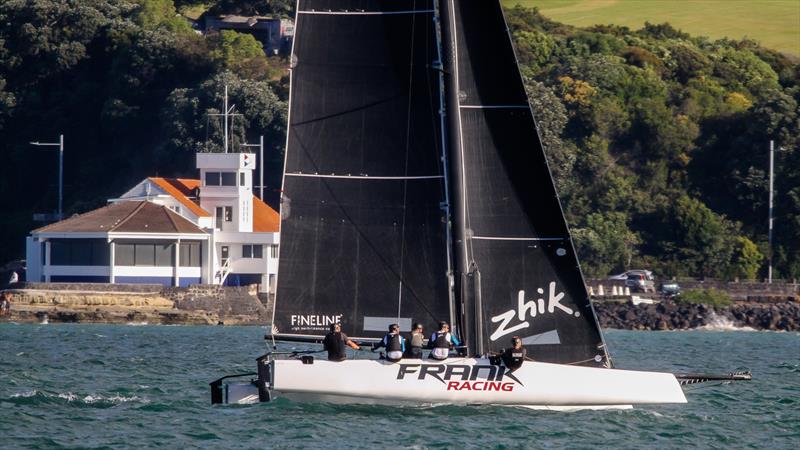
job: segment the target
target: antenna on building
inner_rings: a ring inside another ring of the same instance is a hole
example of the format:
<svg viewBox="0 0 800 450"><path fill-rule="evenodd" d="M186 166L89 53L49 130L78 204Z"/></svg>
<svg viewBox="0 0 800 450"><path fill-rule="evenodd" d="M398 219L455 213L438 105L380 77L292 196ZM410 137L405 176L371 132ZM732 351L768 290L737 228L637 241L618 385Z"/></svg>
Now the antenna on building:
<svg viewBox="0 0 800 450"><path fill-rule="evenodd" d="M232 120L235 116L240 115L233 112L235 109L235 104L229 106L228 89L227 83L224 88L223 109L223 114L207 114L210 116L222 116L224 121L223 130L223 143L224 153L228 153L229 147L229 129L232 128ZM229 120L231 124L229 127Z"/></svg>

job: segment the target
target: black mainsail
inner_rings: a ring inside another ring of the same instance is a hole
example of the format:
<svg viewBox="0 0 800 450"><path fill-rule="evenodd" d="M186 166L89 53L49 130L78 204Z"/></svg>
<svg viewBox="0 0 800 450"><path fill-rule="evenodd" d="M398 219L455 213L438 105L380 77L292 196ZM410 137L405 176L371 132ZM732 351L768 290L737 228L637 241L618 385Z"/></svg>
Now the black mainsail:
<svg viewBox="0 0 800 450"><path fill-rule="evenodd" d="M445 195L441 140L438 72L431 68L438 57L434 24L434 0L298 0L292 59L290 109L281 211L281 244L273 329L280 335L324 336L331 322L341 321L344 331L354 337L382 337L388 323L397 322L407 331L414 320L426 323L450 319L446 219L442 207Z"/></svg>
<svg viewBox="0 0 800 450"><path fill-rule="evenodd" d="M430 325L441 319L456 319L457 330L472 354L484 355L504 349L512 335L520 335L531 356L539 361L593 365L610 365L528 102L501 7L498 1L412 0L299 0L292 60L289 124L281 212L281 242L274 324L277 336L322 336L330 323L341 321L348 335L365 338L382 336L388 323L397 322L406 330L415 320Z"/></svg>
<svg viewBox="0 0 800 450"><path fill-rule="evenodd" d="M608 357L584 282L529 105L502 10L498 1L464 1L444 0L442 18L448 57L444 69L452 74L448 84L455 210L456 268L461 274L461 299L464 335L471 350L478 354L498 351L507 346L510 336L519 335L533 358L539 361L593 365L609 365Z"/></svg>

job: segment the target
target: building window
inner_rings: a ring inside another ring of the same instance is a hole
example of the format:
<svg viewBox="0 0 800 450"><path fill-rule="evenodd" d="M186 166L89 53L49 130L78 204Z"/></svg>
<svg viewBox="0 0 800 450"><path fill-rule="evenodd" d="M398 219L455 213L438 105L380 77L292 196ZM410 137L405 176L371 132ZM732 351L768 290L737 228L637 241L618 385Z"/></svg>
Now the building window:
<svg viewBox="0 0 800 450"><path fill-rule="evenodd" d="M278 245L271 245L270 248L270 257L273 258L277 258L278 256Z"/></svg>
<svg viewBox="0 0 800 450"><path fill-rule="evenodd" d="M245 174L246 173L242 172L238 175L240 175L240 186L245 186Z"/></svg>
<svg viewBox="0 0 800 450"><path fill-rule="evenodd" d="M232 222L232 207L230 206L225 206L224 209L225 221L228 222Z"/></svg>
<svg viewBox="0 0 800 450"><path fill-rule="evenodd" d="M181 214L181 207L179 206L171 206L170 209L171 209L175 212L179 214Z"/></svg>
<svg viewBox="0 0 800 450"><path fill-rule="evenodd" d="M242 258L252 258L259 259L263 258L263 245L243 245L242 250Z"/></svg>
<svg viewBox="0 0 800 450"><path fill-rule="evenodd" d="M129 243L116 243L115 248L115 265L120 266L136 266L159 267L173 267L175 262L174 255L174 245L171 243Z"/></svg>
<svg viewBox="0 0 800 450"><path fill-rule="evenodd" d="M220 184L220 173L218 172L206 172L205 177L206 186L219 186Z"/></svg>
<svg viewBox="0 0 800 450"><path fill-rule="evenodd" d="M205 172L205 182L206 186L236 186L236 172Z"/></svg>
<svg viewBox="0 0 800 450"><path fill-rule="evenodd" d="M221 175L221 185L224 186L236 186L236 173L234 172L222 172Z"/></svg>
<svg viewBox="0 0 800 450"><path fill-rule="evenodd" d="M181 242L180 247L180 267L201 267L201 254L200 256L201 246L200 242Z"/></svg>
<svg viewBox="0 0 800 450"><path fill-rule="evenodd" d="M103 239L50 239L51 251L50 265L77 266L107 266L109 263L109 249L107 241Z"/></svg>

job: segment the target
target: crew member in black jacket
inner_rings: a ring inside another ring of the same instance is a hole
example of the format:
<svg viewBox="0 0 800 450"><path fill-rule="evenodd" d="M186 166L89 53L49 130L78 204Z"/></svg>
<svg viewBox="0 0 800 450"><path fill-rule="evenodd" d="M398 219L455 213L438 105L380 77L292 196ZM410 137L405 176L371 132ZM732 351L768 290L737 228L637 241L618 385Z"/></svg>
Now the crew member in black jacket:
<svg viewBox="0 0 800 450"><path fill-rule="evenodd" d="M337 323L330 326L330 332L325 337L323 341L324 348L328 353L328 360L339 362L346 360L347 356L345 347L348 346L356 350L360 350L359 346L347 337L345 333L341 332L341 325Z"/></svg>

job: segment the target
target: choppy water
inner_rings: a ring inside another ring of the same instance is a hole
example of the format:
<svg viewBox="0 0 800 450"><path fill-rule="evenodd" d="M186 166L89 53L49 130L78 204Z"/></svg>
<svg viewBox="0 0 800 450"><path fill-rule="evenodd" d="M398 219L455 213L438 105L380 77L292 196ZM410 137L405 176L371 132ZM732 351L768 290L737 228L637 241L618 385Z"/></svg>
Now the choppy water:
<svg viewBox="0 0 800 450"><path fill-rule="evenodd" d="M641 407L625 411L546 412L504 407L430 407L426 408L300 404L287 401L241 406L210 406L207 382L221 375L254 370L254 358L263 351L263 329L251 327L125 326L95 325L21 325L0 323L0 448L106 448L151 447L174 448L403 448L525 448L646 448L800 448L800 333L721 331L658 332L612 331L605 333L617 365L622 368L679 371L723 372L742 366L753 370L754 382L696 388L686 393L690 404Z"/></svg>

